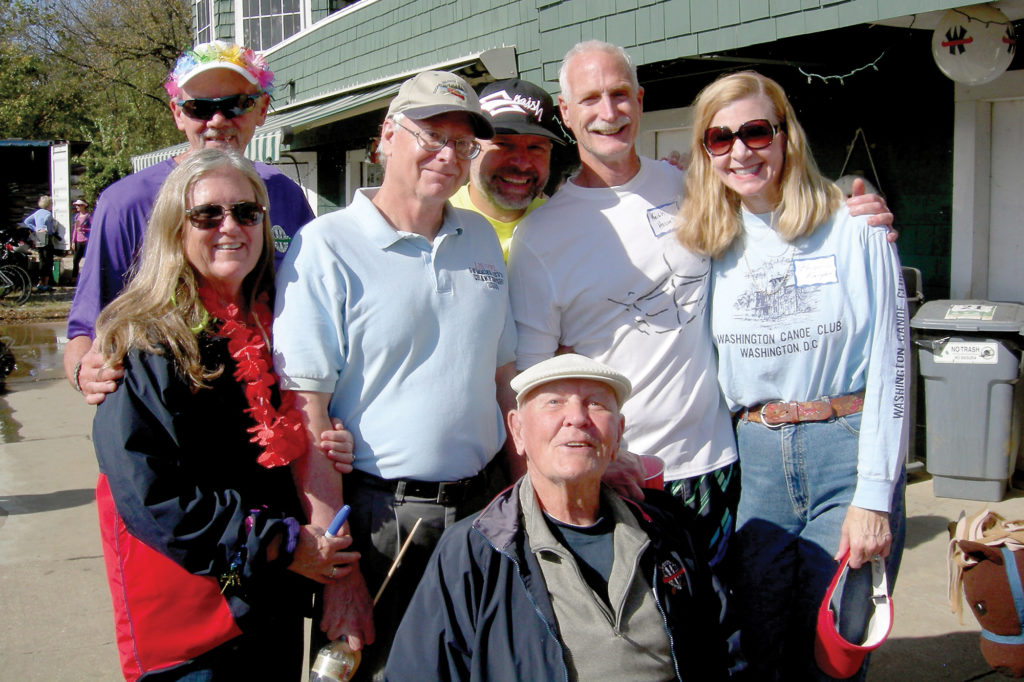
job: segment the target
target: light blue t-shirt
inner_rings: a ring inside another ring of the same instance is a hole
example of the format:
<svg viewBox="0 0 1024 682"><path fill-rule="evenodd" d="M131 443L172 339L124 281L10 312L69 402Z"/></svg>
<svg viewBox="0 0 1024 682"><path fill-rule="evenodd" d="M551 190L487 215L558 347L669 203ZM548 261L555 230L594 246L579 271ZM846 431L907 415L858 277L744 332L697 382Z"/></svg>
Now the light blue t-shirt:
<svg viewBox="0 0 1024 682"><path fill-rule="evenodd" d="M770 225L771 215L743 212L744 234L722 258L713 263L712 331L718 349L720 383L731 411L776 400L805 401L866 391L859 438L858 481L852 504L866 509L887 510L902 460L910 382L906 298L899 259L884 229L870 227L862 217L851 217L845 205L810 235L788 244Z"/></svg>
<svg viewBox="0 0 1024 682"><path fill-rule="evenodd" d="M443 225L432 244L422 236L395 230L370 202L376 190L359 190L350 206L312 221L298 232L278 273L274 341L274 363L283 388L332 394L329 414L342 420L355 439L355 468L381 477L452 481L478 473L500 448L505 438L502 415L496 400L495 369L514 360L516 339L502 252L492 227L480 216L446 206Z"/></svg>

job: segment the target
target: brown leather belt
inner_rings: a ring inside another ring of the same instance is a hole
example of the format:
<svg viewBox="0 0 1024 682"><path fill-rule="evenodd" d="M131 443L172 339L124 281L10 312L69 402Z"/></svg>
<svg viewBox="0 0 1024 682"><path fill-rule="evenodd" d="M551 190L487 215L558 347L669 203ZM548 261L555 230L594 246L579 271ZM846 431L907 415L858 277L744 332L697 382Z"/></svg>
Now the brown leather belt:
<svg viewBox="0 0 1024 682"><path fill-rule="evenodd" d="M758 406L747 408L741 412L741 418L764 425L770 428L780 428L784 425L812 421L824 421L860 412L863 407L864 391L835 397L825 397L818 400L806 402L796 402L770 401Z"/></svg>

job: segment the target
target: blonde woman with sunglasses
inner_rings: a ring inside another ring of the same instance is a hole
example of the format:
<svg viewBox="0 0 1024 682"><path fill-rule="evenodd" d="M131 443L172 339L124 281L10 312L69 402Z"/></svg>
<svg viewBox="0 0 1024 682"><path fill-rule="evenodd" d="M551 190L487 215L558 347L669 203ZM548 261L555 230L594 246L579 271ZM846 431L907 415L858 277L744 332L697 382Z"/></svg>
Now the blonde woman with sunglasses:
<svg viewBox="0 0 1024 682"><path fill-rule="evenodd" d="M840 558L849 552L854 586L866 596L844 614L844 637L856 643L869 605L871 559L884 559L893 582L904 540L904 469L908 367L906 303L898 256L884 231L849 213L839 189L817 171L805 134L782 88L775 81L750 71L725 75L704 89L695 100L694 148L677 233L685 247L713 258L711 326L719 357L719 382L734 417L742 476L736 535L730 560L750 678L758 680L829 679L815 665L813 651L816 612Z"/></svg>
<svg viewBox="0 0 1024 682"><path fill-rule="evenodd" d="M289 395L279 393L270 358L270 301L273 295L273 254L266 188L253 165L236 151L211 148L193 152L171 172L156 199L136 275L97 320L97 343L110 364L124 364L124 379L96 410L93 437L100 470L97 503L123 676L128 680L189 680L298 679L302 660L302 618L316 582L327 583L344 578L359 555L347 551L351 536L325 537L323 530L307 524L287 465L306 454L306 431Z"/></svg>

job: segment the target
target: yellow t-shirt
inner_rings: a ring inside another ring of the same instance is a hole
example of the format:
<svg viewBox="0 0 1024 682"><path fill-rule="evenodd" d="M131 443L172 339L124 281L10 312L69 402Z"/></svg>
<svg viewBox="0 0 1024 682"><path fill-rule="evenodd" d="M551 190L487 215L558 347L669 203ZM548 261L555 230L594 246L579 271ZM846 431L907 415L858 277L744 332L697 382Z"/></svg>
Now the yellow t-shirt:
<svg viewBox="0 0 1024 682"><path fill-rule="evenodd" d="M461 187L455 195L451 197L450 202L455 207L476 212L488 220L494 228L502 248L504 258L507 262L510 242L515 228L519 221L539 206L545 202L546 198L542 196L536 198L531 202L522 217L510 222L503 222L495 219L479 211L473 203L469 195L469 185L467 184Z"/></svg>

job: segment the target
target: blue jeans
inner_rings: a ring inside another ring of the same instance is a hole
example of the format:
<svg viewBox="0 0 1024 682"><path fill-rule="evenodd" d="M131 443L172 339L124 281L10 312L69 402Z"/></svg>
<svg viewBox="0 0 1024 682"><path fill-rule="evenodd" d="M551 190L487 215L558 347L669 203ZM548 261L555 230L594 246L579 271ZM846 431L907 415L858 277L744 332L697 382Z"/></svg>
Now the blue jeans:
<svg viewBox="0 0 1024 682"><path fill-rule="evenodd" d="M813 646L817 610L838 565L832 558L838 550L842 526L856 486L858 441L861 413L825 422L805 422L773 430L761 424L740 420L736 429L742 476L742 489L737 515L737 528L732 563L741 624L743 650L750 667L751 680L801 680L830 679L818 670L814 661ZM905 539L905 473L901 475L892 497L889 521L893 539L887 566L890 588L894 585ZM870 580L857 582L865 591L865 608L870 594ZM866 673L866 660L860 675Z"/></svg>

